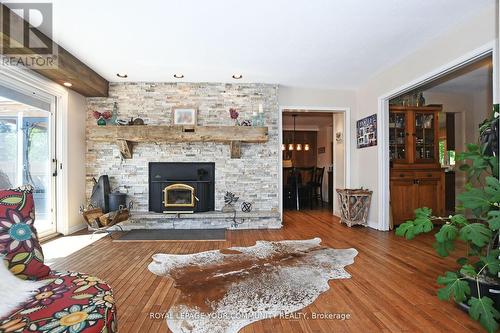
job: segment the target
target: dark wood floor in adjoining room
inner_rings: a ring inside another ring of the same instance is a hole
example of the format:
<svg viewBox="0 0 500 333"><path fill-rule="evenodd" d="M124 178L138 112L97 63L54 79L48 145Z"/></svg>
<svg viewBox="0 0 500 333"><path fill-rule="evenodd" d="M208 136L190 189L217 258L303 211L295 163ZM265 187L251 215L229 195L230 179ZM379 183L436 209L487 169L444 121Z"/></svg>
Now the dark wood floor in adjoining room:
<svg viewBox="0 0 500 333"><path fill-rule="evenodd" d="M280 230L229 231L225 242L112 242L108 236L67 257L56 260L53 269L78 271L93 274L107 281L113 288L117 300L119 332L169 332L163 319L150 319L150 313L166 312L178 294L169 278L155 276L146 269L152 255L157 252L184 254L235 246L251 246L258 240L306 239L320 237L324 245L335 248L356 248L359 252L354 264L346 268L351 275L351 279L330 281L331 289L320 296L313 304L301 311L307 313L350 313L351 320L311 320L271 319L258 322L243 328L240 333L272 332L276 333L305 332L481 332L482 328L463 312L450 303L439 301L436 296L436 277L454 265L454 258L438 258L432 247L433 238L430 234L413 241L407 241L387 232L382 232L360 227L347 228L327 211L286 212L284 228Z"/></svg>

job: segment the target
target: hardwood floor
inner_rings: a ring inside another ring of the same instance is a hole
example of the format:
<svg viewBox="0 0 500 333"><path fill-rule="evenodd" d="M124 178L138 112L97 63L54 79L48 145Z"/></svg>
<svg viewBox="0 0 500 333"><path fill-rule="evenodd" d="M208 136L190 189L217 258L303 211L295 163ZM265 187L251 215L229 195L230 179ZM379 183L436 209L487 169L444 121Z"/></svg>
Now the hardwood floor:
<svg viewBox="0 0 500 333"><path fill-rule="evenodd" d="M226 242L112 242L108 236L65 258L55 259L52 269L78 271L93 274L107 281L114 289L119 315L119 332L168 332L165 320L150 318L151 314L165 312L178 295L177 289L173 288L171 279L155 276L146 269L152 254L159 252L184 254L235 246L251 246L258 240L306 239L320 236L326 246L337 248L355 247L359 252L354 264L347 267L352 279L330 281L331 289L320 296L313 304L301 311L310 316L314 313L350 313L350 320L273 319L257 322L242 329L240 333L342 332L483 332L482 328L466 314L450 303L439 301L436 296L436 277L455 265L454 258L439 258L432 249L433 235L428 235L409 242L396 236L391 232L382 232L360 227L347 228L327 211L285 212L284 229L277 230L228 231Z"/></svg>

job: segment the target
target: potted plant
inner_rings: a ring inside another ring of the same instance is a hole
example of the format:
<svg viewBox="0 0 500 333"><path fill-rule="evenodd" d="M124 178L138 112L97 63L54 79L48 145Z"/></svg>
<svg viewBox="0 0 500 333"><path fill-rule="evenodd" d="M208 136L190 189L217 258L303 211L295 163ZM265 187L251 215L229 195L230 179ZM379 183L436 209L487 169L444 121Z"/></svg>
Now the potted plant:
<svg viewBox="0 0 500 333"><path fill-rule="evenodd" d="M464 256L457 259L458 269L454 271L447 271L444 275L437 278L437 283L442 286L438 291L437 295L440 300L448 300L452 299L463 308L467 310L471 318L477 321L489 332L498 331L500 318L500 280L498 276L500 271L499 248L500 210L500 194L498 144L498 105L495 105L493 116L481 124L480 131L480 144L467 144L467 151L457 155L457 160L461 162L460 169L467 174L468 182L464 192L459 195L458 199L461 204L457 209L458 214L447 217L436 217L428 207L420 208L415 211L415 219L407 221L399 226L396 230L396 235L404 237L409 240L420 234L430 232L435 228L433 223L440 219L443 223L435 235L434 247L438 255L445 257L455 250L455 242L466 242L466 252ZM495 140L490 139L494 136Z"/></svg>

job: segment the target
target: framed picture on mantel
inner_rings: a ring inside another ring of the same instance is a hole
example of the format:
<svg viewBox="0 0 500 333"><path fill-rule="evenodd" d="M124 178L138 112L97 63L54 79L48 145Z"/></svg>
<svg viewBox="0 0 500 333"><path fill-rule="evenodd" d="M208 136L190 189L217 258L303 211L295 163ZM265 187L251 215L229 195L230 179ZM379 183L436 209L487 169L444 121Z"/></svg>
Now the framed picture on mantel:
<svg viewBox="0 0 500 333"><path fill-rule="evenodd" d="M196 126L197 124L197 108L192 106L179 106L177 107L173 107L172 110L173 122L172 120L173 125L188 126Z"/></svg>

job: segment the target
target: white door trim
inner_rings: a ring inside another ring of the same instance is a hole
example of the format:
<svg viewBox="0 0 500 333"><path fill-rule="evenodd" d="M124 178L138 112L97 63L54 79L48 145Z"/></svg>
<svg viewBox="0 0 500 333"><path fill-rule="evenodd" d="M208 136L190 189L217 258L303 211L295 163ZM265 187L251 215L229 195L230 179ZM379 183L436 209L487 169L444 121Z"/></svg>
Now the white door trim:
<svg viewBox="0 0 500 333"><path fill-rule="evenodd" d="M389 118L389 100L392 98L414 89L420 86L443 76L455 70L490 54L493 56L493 100L498 102L498 73L497 52L496 39L452 61L441 66L430 72L383 95L378 98L378 110L377 114L378 124L378 135L381 140L377 146L378 154L378 212L379 230L389 230L390 199L389 176L389 146L388 148L389 136L388 126Z"/></svg>
<svg viewBox="0 0 500 333"><path fill-rule="evenodd" d="M340 107L334 106L330 107L320 106L287 106L281 105L279 108L278 128L279 134L278 146L279 150L279 196L278 194L280 218L283 222L283 174L282 170L283 158L281 147L283 140L283 122L282 115L284 110L295 110L297 113L305 110L314 110L314 112L335 113L344 113L344 132L345 154L345 172L344 179L346 188L349 188L351 183L351 134L350 136L351 128L350 124L351 114L351 109L348 107Z"/></svg>
<svg viewBox="0 0 500 333"><path fill-rule="evenodd" d="M5 66L1 66L0 71L0 84L4 85L29 95L34 93L41 99L51 102L55 99L56 108L55 112L57 113L56 120L56 152L55 156L58 161L58 175L56 183L56 224L57 232L65 234L69 233L68 199L68 174L66 168L68 164L67 127L68 129L68 93L67 89L56 83L28 69Z"/></svg>

